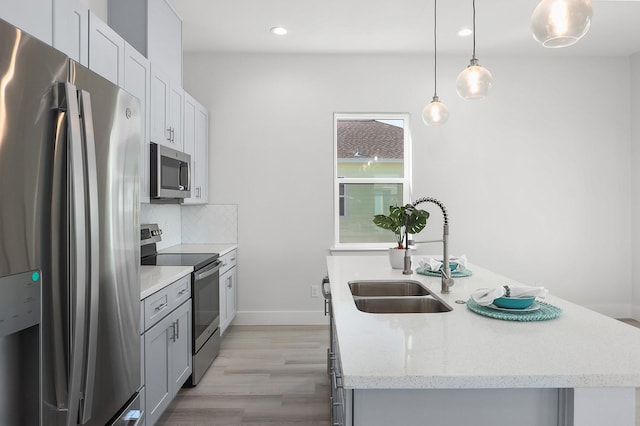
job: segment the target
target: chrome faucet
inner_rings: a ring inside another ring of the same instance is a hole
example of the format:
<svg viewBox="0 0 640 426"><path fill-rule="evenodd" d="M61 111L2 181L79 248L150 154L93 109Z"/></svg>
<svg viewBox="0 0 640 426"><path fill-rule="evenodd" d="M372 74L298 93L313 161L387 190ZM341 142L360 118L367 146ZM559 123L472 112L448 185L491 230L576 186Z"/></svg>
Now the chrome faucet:
<svg viewBox="0 0 640 426"><path fill-rule="evenodd" d="M440 240L417 241L414 243L424 243L443 242L443 267L441 271L441 293L450 293L450 287L454 285L454 281L451 277L451 272L449 260L448 245L449 226L448 219L448 214L446 208L442 202L432 197L424 197L415 201L412 205L415 207L421 203L430 202L436 204L442 210L444 223L443 228L443 238ZM411 265L411 259L408 252L409 248L408 238L405 238L407 242L405 246L404 267L403 274L408 275L412 274Z"/></svg>

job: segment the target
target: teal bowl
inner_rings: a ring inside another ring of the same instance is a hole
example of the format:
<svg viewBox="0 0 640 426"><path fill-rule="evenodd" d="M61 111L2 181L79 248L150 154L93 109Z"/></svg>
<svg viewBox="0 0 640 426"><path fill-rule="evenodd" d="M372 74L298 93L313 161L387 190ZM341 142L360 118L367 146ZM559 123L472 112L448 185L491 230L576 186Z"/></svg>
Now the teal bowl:
<svg viewBox="0 0 640 426"><path fill-rule="evenodd" d="M520 298L514 297L501 297L494 300L493 303L495 305L502 308L513 309L523 309L527 308L531 306L535 300L535 297L524 297Z"/></svg>

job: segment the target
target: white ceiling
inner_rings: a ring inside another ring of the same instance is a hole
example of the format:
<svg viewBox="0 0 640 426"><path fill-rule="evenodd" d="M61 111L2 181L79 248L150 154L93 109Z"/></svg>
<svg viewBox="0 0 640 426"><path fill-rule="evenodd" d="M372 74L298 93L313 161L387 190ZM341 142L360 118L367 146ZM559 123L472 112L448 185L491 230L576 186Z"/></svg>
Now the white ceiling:
<svg viewBox="0 0 640 426"><path fill-rule="evenodd" d="M416 53L433 52L433 0L170 0L183 20L183 43L185 51L288 53ZM593 0L594 13L590 30L584 38L575 45L565 49L545 49L532 39L529 28L531 13L540 0L476 0L477 56L498 54L539 55L586 55L625 56L640 51L640 0ZM455 34L462 27L472 25L472 0L441 0L438 4L438 52L444 54L471 53L472 37L462 38ZM290 33L279 37L268 32L272 26L285 26Z"/></svg>

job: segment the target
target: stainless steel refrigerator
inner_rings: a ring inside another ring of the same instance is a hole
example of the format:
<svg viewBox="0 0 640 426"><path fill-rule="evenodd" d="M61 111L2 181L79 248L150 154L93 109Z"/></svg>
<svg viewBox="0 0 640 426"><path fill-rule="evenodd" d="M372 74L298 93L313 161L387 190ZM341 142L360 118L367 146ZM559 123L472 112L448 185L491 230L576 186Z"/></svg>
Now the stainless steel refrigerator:
<svg viewBox="0 0 640 426"><path fill-rule="evenodd" d="M142 417L140 391L139 193L138 172L141 137L140 106L138 100L54 49L0 20L0 425L135 425Z"/></svg>

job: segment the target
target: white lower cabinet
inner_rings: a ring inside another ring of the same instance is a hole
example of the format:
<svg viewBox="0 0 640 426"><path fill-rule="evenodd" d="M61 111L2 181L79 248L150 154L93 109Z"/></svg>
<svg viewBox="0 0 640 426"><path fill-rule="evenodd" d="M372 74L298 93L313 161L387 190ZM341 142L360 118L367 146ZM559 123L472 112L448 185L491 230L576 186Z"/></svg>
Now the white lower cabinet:
<svg viewBox="0 0 640 426"><path fill-rule="evenodd" d="M144 358L142 362L144 371L145 409L146 426L153 426L163 413L192 372L192 306L190 294L190 277L187 276L180 280L146 298L142 303L145 311L145 331L143 335Z"/></svg>
<svg viewBox="0 0 640 426"><path fill-rule="evenodd" d="M223 264L220 270L220 332L222 335L235 317L237 312L237 268L236 270L237 256L237 250L234 250L220 257Z"/></svg>

